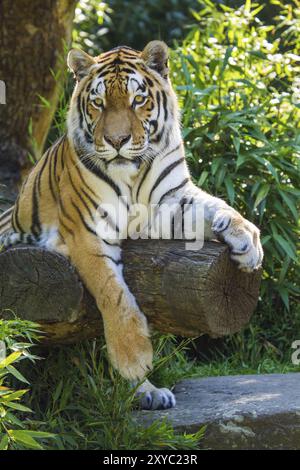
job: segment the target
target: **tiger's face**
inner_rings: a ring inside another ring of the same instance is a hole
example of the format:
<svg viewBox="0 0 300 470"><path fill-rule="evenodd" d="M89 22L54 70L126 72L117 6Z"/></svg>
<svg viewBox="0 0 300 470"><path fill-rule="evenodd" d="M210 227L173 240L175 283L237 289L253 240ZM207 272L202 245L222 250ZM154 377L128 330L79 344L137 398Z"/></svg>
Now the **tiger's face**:
<svg viewBox="0 0 300 470"><path fill-rule="evenodd" d="M77 83L72 97L68 121L68 130L77 153L82 161L90 161L94 164L103 163L107 166L135 164L137 168L143 160L150 160L168 144L172 134L177 116L176 98L168 78L167 62L168 58L168 49L165 43L158 41L151 41L141 53L127 47L119 47L97 57L93 58L82 51L74 49L70 51L68 58L68 65L73 70Z"/></svg>

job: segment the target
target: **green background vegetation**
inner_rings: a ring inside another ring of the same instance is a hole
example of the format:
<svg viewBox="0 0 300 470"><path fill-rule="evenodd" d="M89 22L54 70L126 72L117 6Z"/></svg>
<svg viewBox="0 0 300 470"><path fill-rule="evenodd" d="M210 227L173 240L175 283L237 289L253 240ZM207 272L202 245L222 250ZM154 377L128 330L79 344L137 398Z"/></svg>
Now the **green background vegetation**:
<svg viewBox="0 0 300 470"><path fill-rule="evenodd" d="M139 48L149 40L159 38L166 40L171 47L171 78L179 98L188 161L195 182L209 192L225 199L261 228L265 256L261 296L250 326L241 333L217 342L210 342L204 351L198 351L203 342L181 343L176 338L156 337L156 369L152 377L158 383L170 386L182 377L245 373L262 373L300 371L290 361L292 341L300 339L299 238L300 154L300 0L285 2L271 0L263 5L239 1L143 0L139 2L112 0L107 4L92 0L81 0L78 4L74 29L74 44L95 55L121 43ZM19 352L9 364L0 365L0 448L61 448L119 449L152 448L194 448L200 436L177 436L167 423L157 423L148 430L137 427L131 414L133 404L132 391L108 366L104 340L93 341L72 347L56 349L48 353L46 359L38 360L31 355L30 339L34 341L36 326L16 321L8 336L8 323L0 322L0 339L5 339L11 352ZM66 85L49 138L50 142L63 130L70 85ZM24 394L18 385L26 380L20 370L32 384L28 393ZM30 414L24 406L30 407L34 412ZM15 392L4 387L15 387ZM35 361L33 367L28 359Z"/></svg>

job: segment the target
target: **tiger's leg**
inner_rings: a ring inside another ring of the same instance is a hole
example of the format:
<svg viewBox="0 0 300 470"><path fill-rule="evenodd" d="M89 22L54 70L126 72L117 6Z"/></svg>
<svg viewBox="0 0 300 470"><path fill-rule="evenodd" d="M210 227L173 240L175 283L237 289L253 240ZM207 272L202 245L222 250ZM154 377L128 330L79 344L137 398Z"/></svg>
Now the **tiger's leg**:
<svg viewBox="0 0 300 470"><path fill-rule="evenodd" d="M121 249L117 242L113 245L103 241L95 234L79 229L72 236L63 235L68 246L69 257L77 269L87 288L94 297L98 307L103 317L105 335L109 357L113 365L124 378L131 380L141 380L152 367L152 348L146 318L141 312L134 297L125 283L122 274Z"/></svg>
<svg viewBox="0 0 300 470"><path fill-rule="evenodd" d="M157 217L159 217L164 204L171 206L175 204L179 210L179 217L177 220L179 227L184 227L182 234L184 238L189 238L191 234L186 229L186 223L182 224L182 218L187 216L188 210L190 215L190 219L194 219L197 212L197 207L201 209L200 215L203 222L201 225L203 238L209 240L217 238L225 243L229 246L231 259L236 262L239 268L244 271L250 272L260 267L263 259L263 251L260 239L260 233L258 228L222 200L206 193L190 183L186 187L163 199L163 203L159 208Z"/></svg>
<svg viewBox="0 0 300 470"><path fill-rule="evenodd" d="M68 248L68 254L72 262L76 267L84 283L95 299L103 318L105 336L109 357L113 365L120 373L124 377L134 384L145 378L146 373L152 368L153 353L146 318L140 310L134 297L126 285L122 273L121 250L118 242L104 241L92 233L78 229L71 237L66 231L63 235ZM167 389L158 389L147 380L138 389L136 393L143 408L148 409L168 408L175 405L175 396ZM62 233L65 228L61 227Z"/></svg>

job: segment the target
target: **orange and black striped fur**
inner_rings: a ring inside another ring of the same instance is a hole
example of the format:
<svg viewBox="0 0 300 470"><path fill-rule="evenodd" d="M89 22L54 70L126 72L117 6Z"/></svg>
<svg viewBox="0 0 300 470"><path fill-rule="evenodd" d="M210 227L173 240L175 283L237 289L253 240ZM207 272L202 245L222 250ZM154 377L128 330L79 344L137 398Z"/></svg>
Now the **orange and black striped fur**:
<svg viewBox="0 0 300 470"><path fill-rule="evenodd" d="M34 167L22 187L15 205L0 217L0 232L4 245L20 242L33 242L68 256L96 301L103 316L107 346L111 361L124 377L134 382L143 378L152 365L152 348L146 319L122 277L121 240L128 235L128 215L137 202L148 208L153 204L160 206L177 202L181 207L186 203L203 205L206 238L220 237L231 246L233 259L245 270L252 270L260 266L263 257L257 228L224 202L200 190L191 181L184 155L176 98L168 77L167 61L168 53L167 46L159 41L151 41L141 53L126 47L119 47L94 58L79 50L70 50L68 64L76 77L76 86L72 97L68 118L68 131L43 156ZM149 409L167 408L175 405L174 395L167 389L158 389L146 380L139 389L142 406Z"/></svg>

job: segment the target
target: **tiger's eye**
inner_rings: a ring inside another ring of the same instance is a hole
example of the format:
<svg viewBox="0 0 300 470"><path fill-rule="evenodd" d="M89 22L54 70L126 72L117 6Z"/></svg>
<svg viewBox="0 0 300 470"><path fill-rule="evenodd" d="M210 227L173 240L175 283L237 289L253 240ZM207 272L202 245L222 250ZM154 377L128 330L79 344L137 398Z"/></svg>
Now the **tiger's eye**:
<svg viewBox="0 0 300 470"><path fill-rule="evenodd" d="M93 105L98 108L100 108L103 104L103 100L100 98L96 98L96 99L92 101Z"/></svg>
<svg viewBox="0 0 300 470"><path fill-rule="evenodd" d="M147 98L143 95L136 95L134 99L134 104L142 104L146 99Z"/></svg>

